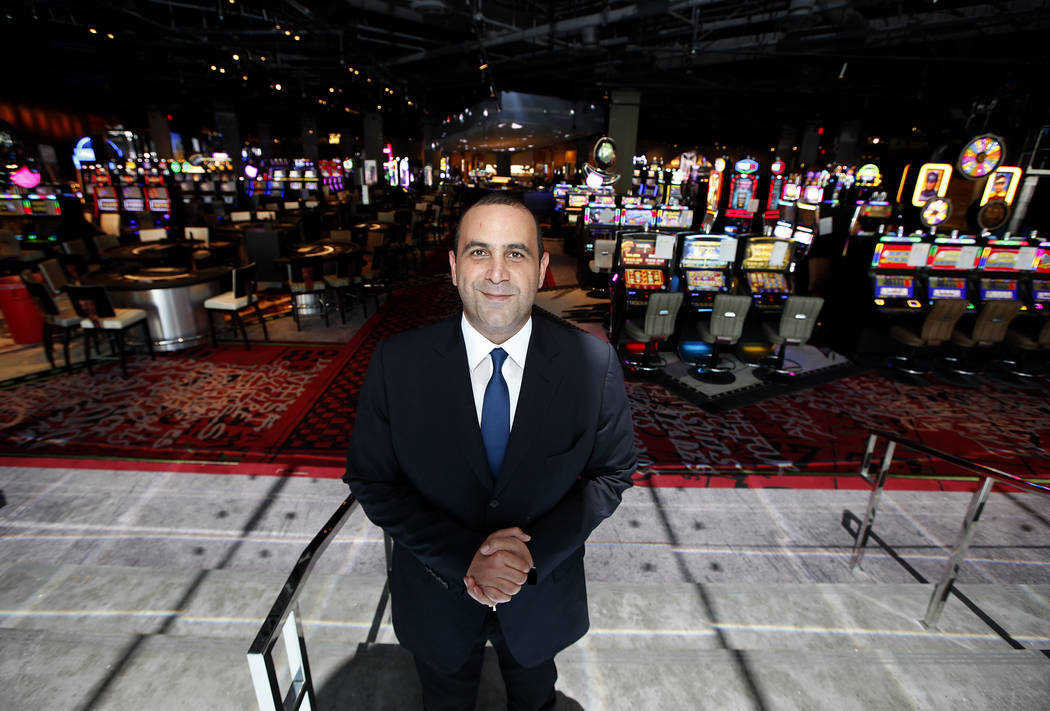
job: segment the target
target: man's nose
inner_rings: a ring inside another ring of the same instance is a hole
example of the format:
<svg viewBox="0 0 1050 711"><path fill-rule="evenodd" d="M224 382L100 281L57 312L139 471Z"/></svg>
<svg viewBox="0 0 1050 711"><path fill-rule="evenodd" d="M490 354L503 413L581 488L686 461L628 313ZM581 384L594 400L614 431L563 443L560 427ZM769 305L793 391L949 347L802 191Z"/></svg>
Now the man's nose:
<svg viewBox="0 0 1050 711"><path fill-rule="evenodd" d="M509 273L506 261L504 257L500 255L494 255L490 262L487 277L491 282L498 283L509 279Z"/></svg>

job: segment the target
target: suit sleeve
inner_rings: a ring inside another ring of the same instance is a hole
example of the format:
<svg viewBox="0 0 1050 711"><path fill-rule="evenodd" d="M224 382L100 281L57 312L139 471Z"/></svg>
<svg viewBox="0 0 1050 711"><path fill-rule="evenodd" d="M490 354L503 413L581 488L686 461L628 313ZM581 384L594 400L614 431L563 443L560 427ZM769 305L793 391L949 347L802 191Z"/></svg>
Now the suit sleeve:
<svg viewBox="0 0 1050 711"><path fill-rule="evenodd" d="M541 582L570 555L582 546L595 527L614 512L621 500L622 492L633 485L632 476L636 468L637 456L634 444L634 429L622 373L612 346L607 346L607 359L602 387L599 415L594 445L583 472L569 493L552 509L529 525L525 532L532 536L528 545L537 569L537 578Z"/></svg>
<svg viewBox="0 0 1050 711"><path fill-rule="evenodd" d="M464 526L461 522L429 503L418 491L400 469L393 447L383 360L384 342L379 342L373 355L359 398L356 421L350 441L346 474L343 478L371 521L382 528L396 541L410 551L453 589L463 589L462 579L485 536Z"/></svg>

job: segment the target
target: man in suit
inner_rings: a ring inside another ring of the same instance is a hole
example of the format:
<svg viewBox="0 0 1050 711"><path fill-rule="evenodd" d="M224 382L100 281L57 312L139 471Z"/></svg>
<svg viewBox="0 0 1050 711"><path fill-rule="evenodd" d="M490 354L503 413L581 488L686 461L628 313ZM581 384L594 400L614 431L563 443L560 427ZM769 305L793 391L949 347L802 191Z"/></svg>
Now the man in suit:
<svg viewBox="0 0 1050 711"><path fill-rule="evenodd" d="M345 479L367 514L394 539L390 580L393 623L399 642L415 656L426 710L475 709L485 640L494 645L506 685L510 709L554 709L555 654L580 638L588 630L583 545L591 531L616 508L636 466L633 427L617 355L607 343L533 313L533 302L549 261L537 222L522 202L503 193L486 194L463 215L449 259L453 281L463 302L463 313L427 327L397 335L378 344L361 391Z"/></svg>

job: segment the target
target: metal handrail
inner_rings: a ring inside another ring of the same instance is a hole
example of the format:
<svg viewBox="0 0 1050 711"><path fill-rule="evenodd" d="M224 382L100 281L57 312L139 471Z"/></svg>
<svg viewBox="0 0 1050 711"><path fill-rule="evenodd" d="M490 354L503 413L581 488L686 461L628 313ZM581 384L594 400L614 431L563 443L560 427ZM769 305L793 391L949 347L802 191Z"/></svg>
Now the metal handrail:
<svg viewBox="0 0 1050 711"><path fill-rule="evenodd" d="M310 672L298 603L298 597L317 560L344 524L357 499L351 494L340 505L302 552L247 652L247 658L258 703L261 711L293 710L301 708L310 711L317 706ZM291 678L291 687L284 697L280 691L272 655L273 649L281 635L284 639Z"/></svg>
<svg viewBox="0 0 1050 711"><path fill-rule="evenodd" d="M942 578L934 590L922 623L927 628L935 627L947 598L950 593L993 485L996 481L1027 492L1050 495L1050 488L1046 487L994 468L972 462L959 456L944 452L886 430L871 429L859 475L873 485L864 521L857 535L851 561L851 569L857 568L861 563L874 521L880 497L883 491L897 445L940 459L973 472L979 477L980 483L971 500L959 535ZM885 438L887 442L877 477L872 477L869 471L878 438Z"/></svg>

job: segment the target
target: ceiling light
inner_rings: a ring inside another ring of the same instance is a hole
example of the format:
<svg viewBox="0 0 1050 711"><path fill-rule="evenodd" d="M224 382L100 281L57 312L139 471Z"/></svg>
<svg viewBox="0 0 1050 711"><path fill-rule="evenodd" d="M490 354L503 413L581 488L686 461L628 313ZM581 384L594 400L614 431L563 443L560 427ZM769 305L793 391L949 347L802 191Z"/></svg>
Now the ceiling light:
<svg viewBox="0 0 1050 711"><path fill-rule="evenodd" d="M300 41L300 35L297 34L292 38L296 41Z"/></svg>
<svg viewBox="0 0 1050 711"><path fill-rule="evenodd" d="M291 34L292 34L290 30L285 30L284 33L285 36L291 36Z"/></svg>
<svg viewBox="0 0 1050 711"><path fill-rule="evenodd" d="M520 129L524 126L516 122L512 122L510 125L512 129L516 129L514 130Z"/></svg>
<svg viewBox="0 0 1050 711"><path fill-rule="evenodd" d="M235 53L233 55L232 53L232 58L234 61L238 61L240 57L239 58L239 54Z"/></svg>
<svg viewBox="0 0 1050 711"><path fill-rule="evenodd" d="M225 69L225 68L220 67L218 71L224 74L226 70Z"/></svg>
<svg viewBox="0 0 1050 711"><path fill-rule="evenodd" d="M217 66L213 64L214 65L210 65L210 69L213 71L215 71L217 70Z"/></svg>
<svg viewBox="0 0 1050 711"><path fill-rule="evenodd" d="M281 29L281 25L280 24L276 24L275 27L275 29L279 30Z"/></svg>
<svg viewBox="0 0 1050 711"><path fill-rule="evenodd" d="M247 75L242 75L242 80L246 80L245 81L248 79Z"/></svg>
<svg viewBox="0 0 1050 711"><path fill-rule="evenodd" d="M281 91L282 90L282 86L280 83L276 83L274 86L274 87L277 91Z"/></svg>
<svg viewBox="0 0 1050 711"><path fill-rule="evenodd" d="M97 30L94 28L89 28L89 33L93 34L97 34Z"/></svg>
<svg viewBox="0 0 1050 711"><path fill-rule="evenodd" d="M382 109L382 105L377 105L377 110L381 110Z"/></svg>
<svg viewBox="0 0 1050 711"><path fill-rule="evenodd" d="M263 55L261 56L260 57L260 61L266 62L266 57Z"/></svg>
<svg viewBox="0 0 1050 711"><path fill-rule="evenodd" d="M486 62L484 63L483 63L479 66L479 70L483 71L484 70L488 68L489 64Z"/></svg>
<svg viewBox="0 0 1050 711"><path fill-rule="evenodd" d="M335 92L335 88L334 87L330 87L329 90L330 93L334 93Z"/></svg>
<svg viewBox="0 0 1050 711"><path fill-rule="evenodd" d="M107 33L107 38L112 39L116 38L115 37L113 33Z"/></svg>

